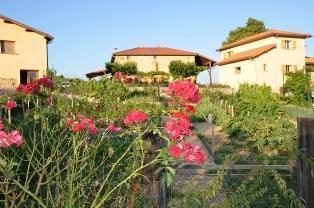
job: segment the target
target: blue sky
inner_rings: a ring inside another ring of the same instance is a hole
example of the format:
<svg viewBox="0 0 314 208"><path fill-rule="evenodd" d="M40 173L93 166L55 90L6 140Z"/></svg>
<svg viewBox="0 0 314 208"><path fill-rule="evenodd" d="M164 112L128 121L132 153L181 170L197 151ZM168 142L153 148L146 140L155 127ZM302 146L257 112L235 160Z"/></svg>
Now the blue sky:
<svg viewBox="0 0 314 208"><path fill-rule="evenodd" d="M121 50L139 46L163 46L195 51L218 60L219 54L215 51L226 37L229 31L237 26L244 25L248 17L253 17L264 21L267 27L291 31L309 33L314 35L313 0L283 1L265 0L261 1L243 0L234 1L226 0L213 1L203 0L124 0L91 0L87 1L69 0L55 0L51 1L35 0L0 0L0 13L53 35L55 39L49 47L50 66L54 67L58 72L70 76L83 77L87 72L104 67L104 63L110 60L114 48ZM307 40L306 55L314 56L314 38Z"/></svg>

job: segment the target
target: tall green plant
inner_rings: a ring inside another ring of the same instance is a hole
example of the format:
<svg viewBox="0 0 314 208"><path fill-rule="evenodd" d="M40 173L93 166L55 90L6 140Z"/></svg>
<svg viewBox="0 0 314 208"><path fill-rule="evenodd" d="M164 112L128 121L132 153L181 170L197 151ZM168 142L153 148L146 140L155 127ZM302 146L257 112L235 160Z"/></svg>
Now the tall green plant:
<svg viewBox="0 0 314 208"><path fill-rule="evenodd" d="M172 75L173 76L177 78L185 78L193 76L197 76L200 72L204 70L204 67L200 66L197 66L193 63L188 62L188 63L183 62L179 60L174 60L176 61L171 61L169 65L169 70Z"/></svg>
<svg viewBox="0 0 314 208"><path fill-rule="evenodd" d="M137 63L132 61L128 61L122 64L115 62L114 63L108 62L106 64L106 68L108 72L114 74L116 72L122 72L127 75L134 75L138 73L138 70Z"/></svg>
<svg viewBox="0 0 314 208"><path fill-rule="evenodd" d="M286 92L291 94L289 97L290 103L300 105L304 105L308 104L308 97L310 89L310 77L302 71L292 73L288 73L286 83L285 81L284 88Z"/></svg>

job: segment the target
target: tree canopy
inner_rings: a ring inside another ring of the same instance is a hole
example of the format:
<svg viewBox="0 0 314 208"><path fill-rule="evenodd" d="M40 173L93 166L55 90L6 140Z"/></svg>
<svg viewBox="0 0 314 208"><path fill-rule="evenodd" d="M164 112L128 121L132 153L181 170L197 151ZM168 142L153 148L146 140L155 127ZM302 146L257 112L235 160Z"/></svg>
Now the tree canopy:
<svg viewBox="0 0 314 208"><path fill-rule="evenodd" d="M106 64L106 68L108 73L110 73L114 74L116 72L122 72L127 75L134 75L138 73L138 70L137 63L132 61L129 61L122 64L115 62L114 63L108 62Z"/></svg>
<svg viewBox="0 0 314 208"><path fill-rule="evenodd" d="M290 97L289 97L292 104L301 105L306 105L307 103L308 95L310 88L310 77L307 75L302 71L297 71L299 72L291 73L293 72L288 73L288 76L286 81L284 84L285 91L292 94Z"/></svg>
<svg viewBox="0 0 314 208"><path fill-rule="evenodd" d="M193 76L196 76L202 71L206 69L202 66L197 66L193 63L186 63L182 61L178 60L173 60L175 61L171 61L169 65L169 71L173 77L178 78L185 78Z"/></svg>
<svg viewBox="0 0 314 208"><path fill-rule="evenodd" d="M238 27L235 29L230 31L228 36L226 40L222 42L222 45L224 45L232 43L240 39L256 34L263 32L264 32L267 30L265 26L263 21L249 17L246 23L246 26L242 26Z"/></svg>

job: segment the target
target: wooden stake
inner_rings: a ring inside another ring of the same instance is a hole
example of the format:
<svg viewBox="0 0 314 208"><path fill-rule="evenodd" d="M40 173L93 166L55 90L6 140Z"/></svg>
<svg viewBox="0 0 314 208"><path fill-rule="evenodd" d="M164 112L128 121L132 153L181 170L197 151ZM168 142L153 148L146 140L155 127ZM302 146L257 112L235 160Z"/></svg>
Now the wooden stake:
<svg viewBox="0 0 314 208"><path fill-rule="evenodd" d="M8 121L11 125L11 111L12 110L8 109Z"/></svg>
<svg viewBox="0 0 314 208"><path fill-rule="evenodd" d="M71 107L73 108L74 107L73 94L72 92L71 94Z"/></svg>
<svg viewBox="0 0 314 208"><path fill-rule="evenodd" d="M36 101L36 107L39 108L39 100L37 96Z"/></svg>

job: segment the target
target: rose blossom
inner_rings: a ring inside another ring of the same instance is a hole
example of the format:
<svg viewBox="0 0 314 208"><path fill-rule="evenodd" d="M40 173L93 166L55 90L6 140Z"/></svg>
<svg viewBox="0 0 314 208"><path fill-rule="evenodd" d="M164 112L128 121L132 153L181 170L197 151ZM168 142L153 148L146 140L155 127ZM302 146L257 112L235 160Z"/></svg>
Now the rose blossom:
<svg viewBox="0 0 314 208"><path fill-rule="evenodd" d="M193 125L192 124L189 120L185 119L179 119L173 118L167 122L164 128L167 134L168 133L170 136L172 141L176 141L185 136L187 136L191 135L191 132L189 128Z"/></svg>
<svg viewBox="0 0 314 208"><path fill-rule="evenodd" d="M187 113L191 114L195 113L195 108L191 105L186 105L184 106Z"/></svg>
<svg viewBox="0 0 314 208"><path fill-rule="evenodd" d="M199 144L195 144L184 142L174 145L169 148L170 156L176 159L183 155L184 160L187 162L192 163L196 163L200 164L205 162L205 156L203 152L201 151L201 147Z"/></svg>
<svg viewBox="0 0 314 208"><path fill-rule="evenodd" d="M88 130L89 134L93 135L97 134L97 129L94 123L90 123L88 127Z"/></svg>
<svg viewBox="0 0 314 208"><path fill-rule="evenodd" d="M122 128L118 127L117 127L112 123L110 123L107 128L108 131L111 132L118 132L122 131Z"/></svg>
<svg viewBox="0 0 314 208"><path fill-rule="evenodd" d="M171 113L171 116L174 118L181 119L185 119L189 121L190 121L189 116L181 112L174 112L176 113Z"/></svg>
<svg viewBox="0 0 314 208"><path fill-rule="evenodd" d="M186 80L182 80L184 81L177 81L169 83L169 84L166 90L166 94L169 96L179 97L185 102L189 102L196 103L200 101L199 89L198 85Z"/></svg>
<svg viewBox="0 0 314 208"><path fill-rule="evenodd" d="M9 133L3 132L5 131L0 131L0 147L9 147L15 144L17 146L21 146L19 145L23 144L23 140L22 137L17 130L14 130Z"/></svg>
<svg viewBox="0 0 314 208"><path fill-rule="evenodd" d="M176 145L173 145L169 147L169 151L171 156L176 159L180 157L181 153L182 153L180 148Z"/></svg>
<svg viewBox="0 0 314 208"><path fill-rule="evenodd" d="M16 107L17 107L17 103L14 101L9 100L6 104L7 109L10 110Z"/></svg>
<svg viewBox="0 0 314 208"><path fill-rule="evenodd" d="M67 127L71 126L72 122L72 119L71 118L67 118L66 121L66 127Z"/></svg>
<svg viewBox="0 0 314 208"><path fill-rule="evenodd" d="M126 125L130 125L140 123L146 122L148 118L147 114L144 112L136 110L131 110L133 111L130 111L124 119L124 124Z"/></svg>
<svg viewBox="0 0 314 208"><path fill-rule="evenodd" d="M53 84L52 79L49 77L43 77L37 80L38 85L40 85L47 88L52 88Z"/></svg>

